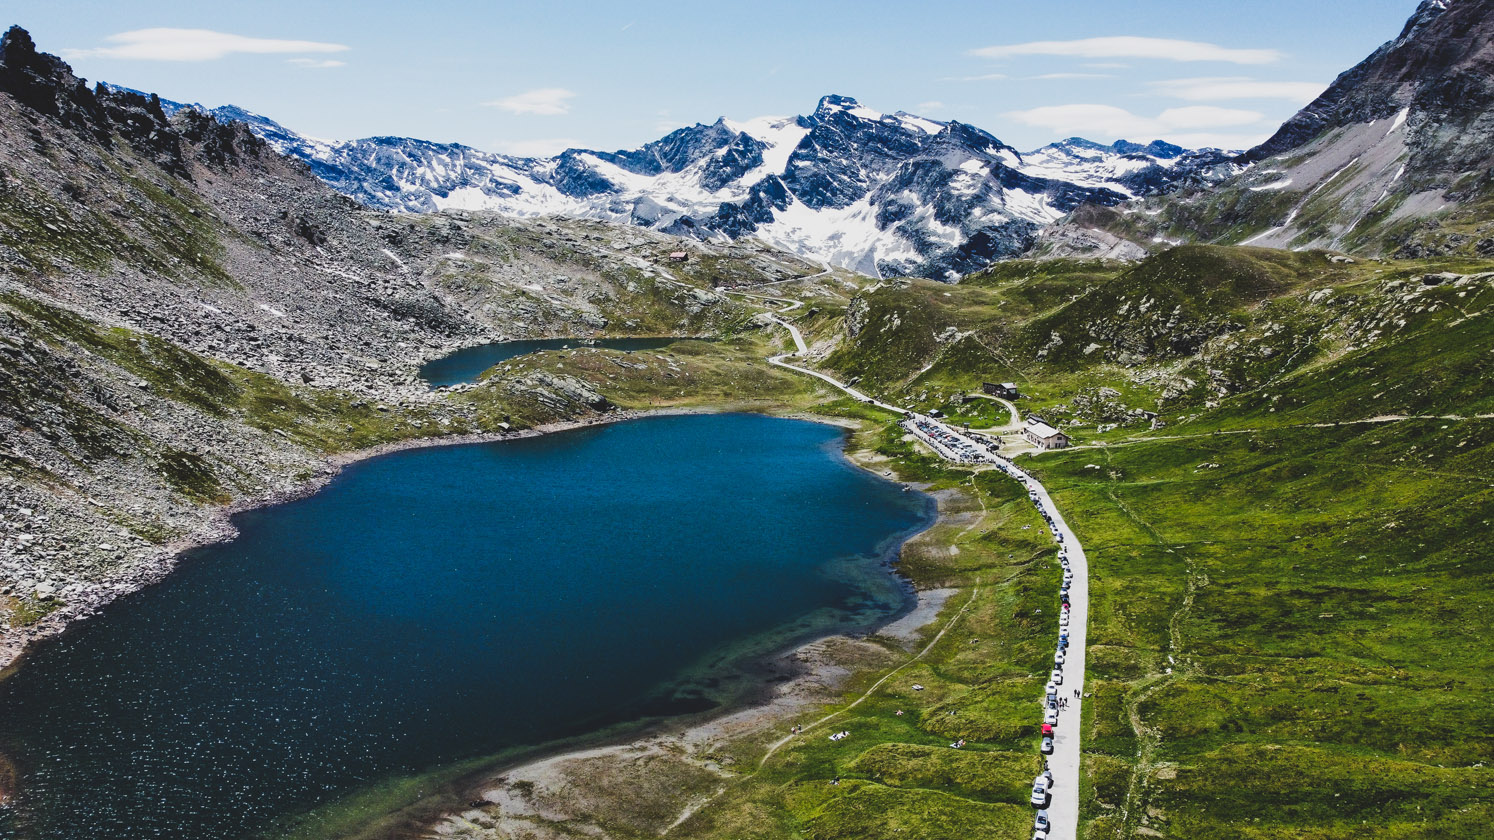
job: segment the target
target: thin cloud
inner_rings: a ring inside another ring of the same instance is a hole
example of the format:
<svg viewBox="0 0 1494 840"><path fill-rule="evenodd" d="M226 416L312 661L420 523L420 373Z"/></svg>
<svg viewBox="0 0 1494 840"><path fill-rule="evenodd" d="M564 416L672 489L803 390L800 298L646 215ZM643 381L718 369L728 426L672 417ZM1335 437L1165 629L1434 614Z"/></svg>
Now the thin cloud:
<svg viewBox="0 0 1494 840"><path fill-rule="evenodd" d="M921 113L933 111L942 110L947 107L945 103L936 100L921 102L914 106L917 112Z"/></svg>
<svg viewBox="0 0 1494 840"><path fill-rule="evenodd" d="M311 41L258 38L200 29L152 28L118 33L105 38L106 46L89 49L64 50L63 55L68 58L101 58L187 62L216 60L235 54L333 53L348 51L348 45Z"/></svg>
<svg viewBox="0 0 1494 840"><path fill-rule="evenodd" d="M500 153L518 157L551 157L571 148L577 148L581 146L581 141L574 138L536 138L538 139L505 141L494 144Z"/></svg>
<svg viewBox="0 0 1494 840"><path fill-rule="evenodd" d="M570 112L569 100L578 94L564 88L543 88L529 91L504 98L484 103L487 107L494 107L517 114L548 115L562 115Z"/></svg>
<svg viewBox="0 0 1494 840"><path fill-rule="evenodd" d="M1009 75L998 73L950 77L942 77L939 81L957 81L966 82L1007 80Z"/></svg>
<svg viewBox="0 0 1494 840"><path fill-rule="evenodd" d="M1070 72L1057 72L1024 77L1026 80L1060 80L1083 79L1097 79L1114 78L1114 74Z"/></svg>
<svg viewBox="0 0 1494 840"><path fill-rule="evenodd" d="M346 66L346 62L340 60L328 59L293 58L287 60L287 63L305 68L314 69L320 69L341 67Z"/></svg>
<svg viewBox="0 0 1494 840"><path fill-rule="evenodd" d="M1072 104L1055 106L1045 106L1023 111L1009 112L1005 116L1023 124L1047 129L1063 136L1075 135L1143 141L1160 138L1184 145L1184 139L1197 143L1200 138L1239 140L1256 136L1252 134L1218 134L1209 130L1257 125L1265 117L1261 112L1212 106L1190 106L1168 109L1153 117L1136 114L1115 106L1098 104ZM1232 148L1241 147L1233 144L1207 143Z"/></svg>
<svg viewBox="0 0 1494 840"><path fill-rule="evenodd" d="M1246 77L1201 77L1155 81L1150 85L1157 93L1191 101L1213 101L1243 99L1267 99L1284 100L1298 104L1306 104L1316 98L1326 87L1322 82L1281 82L1261 81Z"/></svg>
<svg viewBox="0 0 1494 840"><path fill-rule="evenodd" d="M1223 47L1212 43L1133 36L1115 36L1063 41L1041 41L1007 45L998 45L971 50L970 54L984 58L1003 59L1021 56L1053 56L1095 59L1155 59L1188 62L1204 61L1254 65L1274 63L1283 57L1279 51L1271 49L1239 49Z"/></svg>

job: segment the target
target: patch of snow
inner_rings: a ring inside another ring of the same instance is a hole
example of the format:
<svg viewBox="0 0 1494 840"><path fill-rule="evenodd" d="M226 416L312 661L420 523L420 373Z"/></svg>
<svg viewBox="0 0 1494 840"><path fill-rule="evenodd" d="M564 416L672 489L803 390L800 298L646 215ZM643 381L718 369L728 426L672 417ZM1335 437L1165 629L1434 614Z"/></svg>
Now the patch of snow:
<svg viewBox="0 0 1494 840"><path fill-rule="evenodd" d="M1282 180L1258 186L1250 187L1249 191L1255 192L1280 190L1292 184L1292 178L1287 178Z"/></svg>
<svg viewBox="0 0 1494 840"><path fill-rule="evenodd" d="M1387 136L1395 131L1405 123L1409 114L1409 106L1400 111L1396 116L1394 121L1385 136Z"/></svg>
<svg viewBox="0 0 1494 840"><path fill-rule="evenodd" d="M389 249L380 249L383 254L396 264L399 269L403 272L408 273L408 268L404 262Z"/></svg>

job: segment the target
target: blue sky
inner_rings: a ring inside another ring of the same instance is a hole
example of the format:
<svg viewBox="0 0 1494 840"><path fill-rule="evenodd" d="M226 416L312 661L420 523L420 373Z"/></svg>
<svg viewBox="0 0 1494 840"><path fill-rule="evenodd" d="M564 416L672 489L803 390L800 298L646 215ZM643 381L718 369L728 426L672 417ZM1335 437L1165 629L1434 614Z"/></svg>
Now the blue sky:
<svg viewBox="0 0 1494 840"><path fill-rule="evenodd" d="M869 107L975 124L1023 151L1076 133L1099 141L1167 139L1187 145L1243 147L1262 139L1337 75L1398 33L1416 0L1169 0L1165 2L953 0L841 2L490 2L453 0L336 2L156 0L11 0L8 21L29 28L42 50L65 55L80 75L209 105L237 104L312 136L340 139L377 135L412 136L518 154L549 153L568 146L629 149L693 122L805 113L826 93L850 94Z"/></svg>

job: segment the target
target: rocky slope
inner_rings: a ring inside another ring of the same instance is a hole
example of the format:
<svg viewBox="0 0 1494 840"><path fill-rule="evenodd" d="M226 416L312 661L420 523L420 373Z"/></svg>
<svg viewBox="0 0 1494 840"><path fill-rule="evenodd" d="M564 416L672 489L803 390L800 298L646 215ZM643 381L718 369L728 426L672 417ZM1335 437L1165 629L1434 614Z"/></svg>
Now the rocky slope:
<svg viewBox="0 0 1494 840"><path fill-rule="evenodd" d="M1106 205L1220 179L1233 172L1228 155L1217 150L1190 151L1163 143L1098 145L1077 137L1024 155L973 125L873 111L847 96L825 96L809 116L716 122L683 128L638 149L607 152L572 149L550 159L518 158L408 138L380 137L337 143L308 139L265 117L230 106L209 110L223 121L240 120L279 151L306 161L327 184L371 207L418 212L448 208L485 209L518 216L553 214L626 223L703 239L755 237L780 248L871 275L915 275L947 280L1028 248L1038 230L1086 201ZM206 108L166 102L166 110Z"/></svg>
<svg viewBox="0 0 1494 840"><path fill-rule="evenodd" d="M419 437L505 430L594 416L610 406L598 389L608 375L580 378L530 366L447 391L432 392L414 376L421 361L457 347L506 338L605 334L702 335L745 328L751 313L714 289L714 285L769 282L818 273L820 267L752 243L707 244L599 222L507 219L486 214L396 215L368 210L324 185L302 162L282 156L245 128L189 109L169 116L157 98L82 83L62 61L37 51L26 32L12 28L0 42L0 404L0 660L8 661L25 639L159 575L180 541L223 534L222 506L297 491L326 473L326 455ZM664 378L689 374L640 364L608 369ZM666 255L683 248L693 259L675 264Z"/></svg>
<svg viewBox="0 0 1494 840"><path fill-rule="evenodd" d="M1417 256L1456 253L1494 255L1494 111L1494 3L1489 0L1423 0L1398 36L1341 76L1320 96L1282 126L1272 138L1235 161L1249 170L1221 184L1127 206L1118 214L1094 214L1072 226L1096 228L1143 245L1196 241L1298 248L1332 248L1360 253Z"/></svg>

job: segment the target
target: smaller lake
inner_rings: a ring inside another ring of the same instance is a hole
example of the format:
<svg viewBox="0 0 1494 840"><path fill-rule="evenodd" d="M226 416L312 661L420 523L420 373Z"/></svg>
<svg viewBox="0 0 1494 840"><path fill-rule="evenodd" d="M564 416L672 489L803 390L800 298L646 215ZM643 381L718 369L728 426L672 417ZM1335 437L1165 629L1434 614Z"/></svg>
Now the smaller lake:
<svg viewBox="0 0 1494 840"><path fill-rule="evenodd" d="M659 349L685 339L680 337L598 339L587 343L575 338L521 340L492 343L466 348L423 364L418 375L434 389L474 381L488 368L514 357L536 352L585 347L591 347L629 352Z"/></svg>

